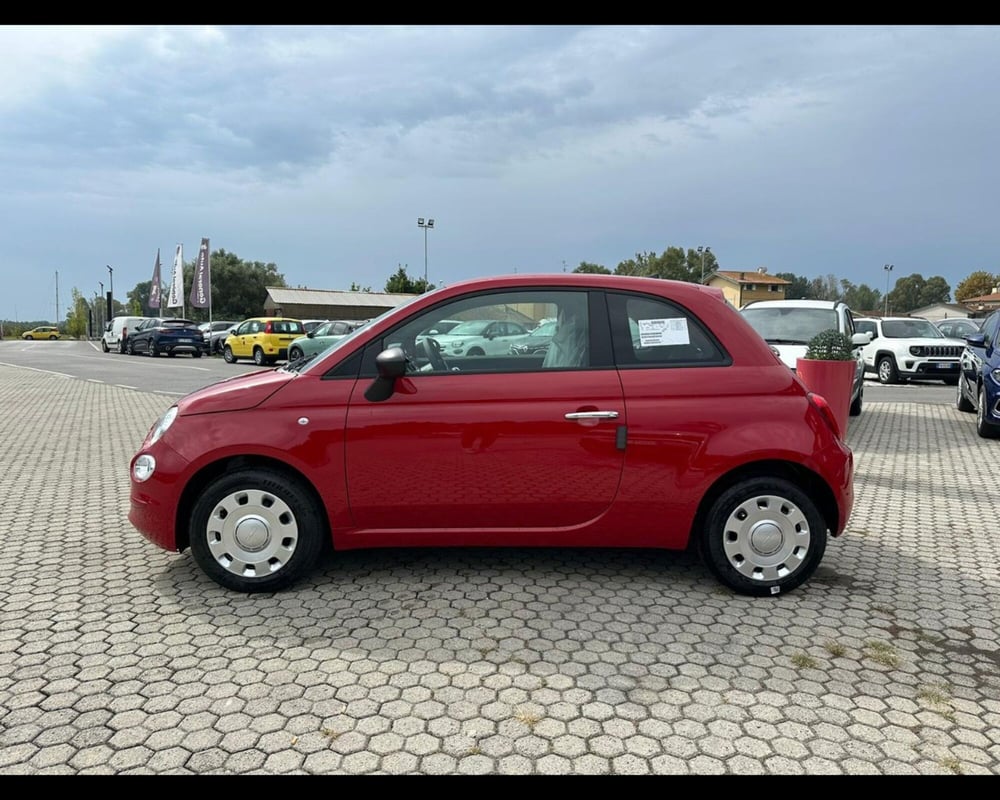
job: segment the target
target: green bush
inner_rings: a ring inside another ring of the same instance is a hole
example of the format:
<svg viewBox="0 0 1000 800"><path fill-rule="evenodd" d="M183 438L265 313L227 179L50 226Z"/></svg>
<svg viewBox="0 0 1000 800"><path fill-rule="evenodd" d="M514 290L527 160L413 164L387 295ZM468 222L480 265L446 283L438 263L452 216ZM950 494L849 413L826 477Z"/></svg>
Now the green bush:
<svg viewBox="0 0 1000 800"><path fill-rule="evenodd" d="M855 359L851 342L846 335L835 329L829 329L818 334L810 341L805 355L805 359L820 360L846 361Z"/></svg>

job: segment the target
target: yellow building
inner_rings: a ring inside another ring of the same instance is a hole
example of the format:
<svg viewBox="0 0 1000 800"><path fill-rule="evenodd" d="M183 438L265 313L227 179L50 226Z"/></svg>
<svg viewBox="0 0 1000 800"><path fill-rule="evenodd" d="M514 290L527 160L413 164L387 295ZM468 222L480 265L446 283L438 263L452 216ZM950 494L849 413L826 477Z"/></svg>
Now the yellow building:
<svg viewBox="0 0 1000 800"><path fill-rule="evenodd" d="M792 282L767 274L766 267L760 267L753 271L739 271L719 270L708 276L704 283L721 289L727 301L737 309L740 309L749 302L760 300L784 300L786 288Z"/></svg>

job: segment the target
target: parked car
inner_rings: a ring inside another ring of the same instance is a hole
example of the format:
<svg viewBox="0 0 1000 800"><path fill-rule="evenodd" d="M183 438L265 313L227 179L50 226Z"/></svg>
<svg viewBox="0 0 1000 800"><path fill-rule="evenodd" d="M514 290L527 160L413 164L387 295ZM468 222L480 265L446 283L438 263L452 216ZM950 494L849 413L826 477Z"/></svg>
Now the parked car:
<svg viewBox="0 0 1000 800"><path fill-rule="evenodd" d="M308 319L304 320L301 320L303 328L306 334L312 331L329 320L324 319Z"/></svg>
<svg viewBox="0 0 1000 800"><path fill-rule="evenodd" d="M452 320L444 319L437 321L429 328L422 332L423 335L436 336L446 334L448 333L458 325L461 324L461 320Z"/></svg>
<svg viewBox="0 0 1000 800"><path fill-rule="evenodd" d="M858 330L871 335L871 341L861 349L866 373L875 373L882 384L895 384L913 379L931 379L940 380L949 385L955 385L958 381L960 357L963 348L961 344L947 337L931 322L922 318L900 317L858 318L854 322Z"/></svg>
<svg viewBox="0 0 1000 800"><path fill-rule="evenodd" d="M292 341L305 333L301 320L279 317L261 317L246 319L228 334L223 346L223 356L228 363L236 363L240 358L251 359L259 366L266 366L288 358L288 349Z"/></svg>
<svg viewBox="0 0 1000 800"><path fill-rule="evenodd" d="M836 330L847 336L853 346L857 364L851 395L850 416L859 416L862 410L865 372L862 348L869 343L869 337L856 330L853 314L847 305L840 301L829 301L794 299L790 300L757 301L747 304L741 311L743 316L771 347L772 351L789 367L795 371L798 358L804 357L810 341L821 332L831 329Z"/></svg>
<svg viewBox="0 0 1000 800"><path fill-rule="evenodd" d="M202 331L207 343L209 353L214 354L218 354L222 352L222 344L229 330L239 323L235 321L217 320L210 322L204 322L199 325L199 329Z"/></svg>
<svg viewBox="0 0 1000 800"><path fill-rule="evenodd" d="M960 372L958 380L955 406L961 411L976 411L977 433L984 438L993 438L1000 435L1000 348L998 340L1000 333L1000 309L986 317L980 331L965 336L965 344L960 359Z"/></svg>
<svg viewBox="0 0 1000 800"><path fill-rule="evenodd" d="M54 326L39 326L23 333L21 339L30 340L55 340L60 338L60 334L58 328Z"/></svg>
<svg viewBox="0 0 1000 800"><path fill-rule="evenodd" d="M511 341L516 337L526 336L529 332L523 324L513 321L498 319L476 319L461 322L446 333L433 336L437 344L446 355L456 357L509 354Z"/></svg>
<svg viewBox="0 0 1000 800"><path fill-rule="evenodd" d="M145 538L168 551L191 551L198 568L220 585L236 592L274 592L301 579L314 568L322 550L399 546L512 546L697 548L713 576L735 592L766 597L793 590L814 574L830 538L844 533L853 506L853 457L830 406L804 386L714 286L607 274L508 275L464 281L415 297L312 357L234 377L178 399L153 425L130 462L130 521ZM464 314L490 321L509 308L523 308L558 321L545 357L502 355L464 358L426 344L435 338L422 335L438 319Z"/></svg>
<svg viewBox="0 0 1000 800"><path fill-rule="evenodd" d="M145 319L132 330L126 341L126 351L129 355L144 354L155 357L162 353L172 357L179 353L198 358L208 353L208 344L197 323L189 319L154 317Z"/></svg>
<svg viewBox="0 0 1000 800"><path fill-rule="evenodd" d="M540 324L523 337L517 337L510 343L510 353L517 355L533 355L546 352L556 328L556 320L550 320Z"/></svg>
<svg viewBox="0 0 1000 800"><path fill-rule="evenodd" d="M129 332L135 329L147 317L129 316L118 316L106 323L101 342L103 353L112 352L125 353L127 340Z"/></svg>
<svg viewBox="0 0 1000 800"><path fill-rule="evenodd" d="M967 335L976 333L981 330L981 324L982 320L976 320L968 318L947 318L933 323L946 337L958 339L964 339Z"/></svg>
<svg viewBox="0 0 1000 800"><path fill-rule="evenodd" d="M364 325L367 321L361 320L331 320L322 324L313 330L293 340L290 344L288 350L288 359L293 361L303 357L320 352L334 342L339 340L356 329Z"/></svg>

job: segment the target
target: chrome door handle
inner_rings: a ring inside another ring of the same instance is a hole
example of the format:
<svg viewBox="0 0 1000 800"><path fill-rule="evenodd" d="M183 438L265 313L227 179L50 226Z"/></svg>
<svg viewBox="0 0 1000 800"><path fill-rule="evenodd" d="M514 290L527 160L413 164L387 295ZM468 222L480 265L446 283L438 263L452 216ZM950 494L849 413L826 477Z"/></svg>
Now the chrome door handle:
<svg viewBox="0 0 1000 800"><path fill-rule="evenodd" d="M617 411L593 411L591 412L573 412L565 414L565 419L569 420L592 419L617 419L619 415Z"/></svg>

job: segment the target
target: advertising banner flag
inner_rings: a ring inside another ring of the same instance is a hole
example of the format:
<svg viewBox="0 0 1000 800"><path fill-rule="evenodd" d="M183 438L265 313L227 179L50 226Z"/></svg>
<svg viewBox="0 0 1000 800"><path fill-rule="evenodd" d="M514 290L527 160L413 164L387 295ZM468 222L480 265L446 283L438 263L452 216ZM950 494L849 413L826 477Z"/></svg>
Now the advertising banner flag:
<svg viewBox="0 0 1000 800"><path fill-rule="evenodd" d="M158 248L156 256L150 290L149 300L148 304L150 309L159 309L161 302L161 271L160 252Z"/></svg>
<svg viewBox="0 0 1000 800"><path fill-rule="evenodd" d="M182 244L178 244L176 248L169 296L166 307L171 308L179 307L183 308L184 303L183 298L183 257Z"/></svg>
<svg viewBox="0 0 1000 800"><path fill-rule="evenodd" d="M211 296L210 261L209 238L202 238L196 263L189 301L192 306L198 308L206 308L210 306Z"/></svg>

